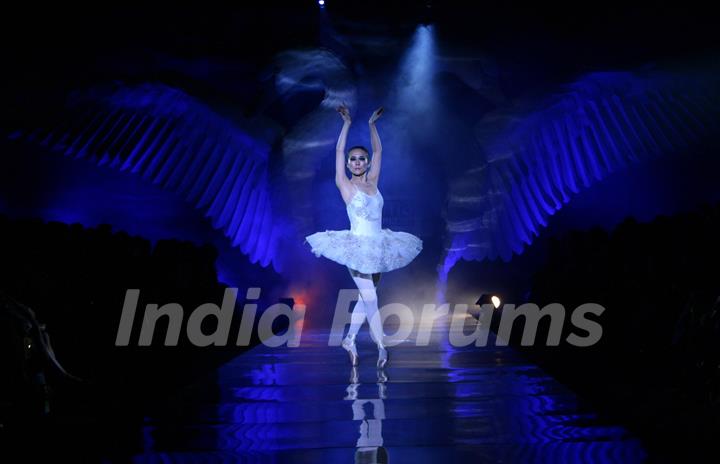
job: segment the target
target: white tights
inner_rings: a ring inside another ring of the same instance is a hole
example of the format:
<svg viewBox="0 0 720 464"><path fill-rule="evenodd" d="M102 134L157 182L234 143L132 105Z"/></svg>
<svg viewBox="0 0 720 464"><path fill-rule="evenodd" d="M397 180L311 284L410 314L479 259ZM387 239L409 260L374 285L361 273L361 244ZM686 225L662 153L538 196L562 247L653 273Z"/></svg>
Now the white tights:
<svg viewBox="0 0 720 464"><path fill-rule="evenodd" d="M361 326L367 317L369 325L371 337L379 347L384 347L383 336L382 319L379 310L376 289L376 282L372 277L377 276L377 282L381 276L378 274L372 276L360 274L351 270L350 273L359 290L359 298L355 306L351 315L351 321L348 333L348 338L354 340Z"/></svg>

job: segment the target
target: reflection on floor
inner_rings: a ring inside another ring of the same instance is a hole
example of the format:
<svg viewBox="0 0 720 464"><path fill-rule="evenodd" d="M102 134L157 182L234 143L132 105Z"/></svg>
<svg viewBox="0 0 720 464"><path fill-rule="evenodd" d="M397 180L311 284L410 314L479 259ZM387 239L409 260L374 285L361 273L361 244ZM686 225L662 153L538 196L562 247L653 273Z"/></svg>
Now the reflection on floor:
<svg viewBox="0 0 720 464"><path fill-rule="evenodd" d="M144 426L144 452L134 455L134 463L176 462L271 463L360 463L517 462L521 463L596 462L641 462L646 456L639 442L619 426L603 423L569 391L538 368L528 364L509 348L495 346L493 335L486 347L455 348L448 343L447 321L434 331L430 345L417 347L411 338L390 349L390 363L382 372L375 369L377 353L364 326L358 341L360 367L352 370L344 349L328 345L328 333L303 331L300 348L258 347L228 363L211 378L198 383L173 399L153 417L147 417Z"/></svg>

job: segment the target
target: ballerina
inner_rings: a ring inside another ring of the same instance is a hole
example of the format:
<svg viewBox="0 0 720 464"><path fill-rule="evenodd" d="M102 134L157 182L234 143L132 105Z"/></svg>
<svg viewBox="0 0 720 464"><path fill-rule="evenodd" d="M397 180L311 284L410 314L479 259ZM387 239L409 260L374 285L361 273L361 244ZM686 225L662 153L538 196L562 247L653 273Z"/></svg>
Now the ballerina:
<svg viewBox="0 0 720 464"><path fill-rule="evenodd" d="M384 341L381 316L378 308L377 289L382 273L403 267L410 263L422 250L422 240L411 234L382 228L382 209L384 201L378 187L382 155L382 147L375 123L383 113L383 107L379 108L371 115L369 122L373 154L371 159L366 148L359 145L348 150L346 160L345 147L351 121L349 109L344 104L337 108L344 122L336 147L336 169L335 182L345 203L351 226L350 230L328 230L307 236L305 241L310 244L312 252L318 257L323 256L347 267L359 291L359 298L352 311L350 325L347 336L343 339L342 346L349 353L351 364L356 367L359 361L355 340L360 328L367 318L371 336L378 348L377 367L381 369L387 364L388 356ZM349 180L345 172L346 166L352 175Z"/></svg>

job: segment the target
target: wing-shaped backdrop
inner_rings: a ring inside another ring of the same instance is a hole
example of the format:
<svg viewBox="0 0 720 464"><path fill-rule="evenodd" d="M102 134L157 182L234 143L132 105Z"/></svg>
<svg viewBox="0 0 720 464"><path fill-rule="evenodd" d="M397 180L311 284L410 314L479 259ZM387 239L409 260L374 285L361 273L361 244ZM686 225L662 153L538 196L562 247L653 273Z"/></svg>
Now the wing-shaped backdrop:
<svg viewBox="0 0 720 464"><path fill-rule="evenodd" d="M282 269L281 237L288 229L273 208L273 189L269 182L267 145L246 133L229 120L218 115L206 105L180 90L159 84L146 84L135 86L113 84L75 92L69 96L63 108L43 128L17 129L9 137L36 143L64 156L91 160L99 166L106 165L121 170L128 170L155 184L179 194L209 217L214 228L221 230L253 262L265 267L271 264L278 270Z"/></svg>
<svg viewBox="0 0 720 464"><path fill-rule="evenodd" d="M531 102L521 102L487 114L474 128L483 153L473 165L450 181L446 213L446 239L444 256L439 271L440 285L444 283L451 268L459 260L509 260L532 242L548 224L549 218L571 200L573 195L631 164L662 156L689 156L700 146L712 145L718 134L718 118L720 114L719 75L713 63L703 63L694 69L684 65L681 71L648 69L632 72L600 72L589 74L558 90L554 95Z"/></svg>

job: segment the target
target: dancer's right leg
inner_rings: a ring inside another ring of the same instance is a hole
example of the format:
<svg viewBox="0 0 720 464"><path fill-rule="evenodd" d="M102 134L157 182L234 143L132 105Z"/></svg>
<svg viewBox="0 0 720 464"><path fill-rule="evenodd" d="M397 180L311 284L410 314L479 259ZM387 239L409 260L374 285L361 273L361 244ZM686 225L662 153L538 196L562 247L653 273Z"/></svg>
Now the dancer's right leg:
<svg viewBox="0 0 720 464"><path fill-rule="evenodd" d="M353 278L360 292L360 298L363 304L363 308L370 327L370 333L375 342L379 346L384 346L383 340L384 336L382 328L382 322L378 306L377 294L373 280L363 277L355 276Z"/></svg>
<svg viewBox="0 0 720 464"><path fill-rule="evenodd" d="M351 321L347 337L354 340L358 333L360 328L367 318L369 322L371 335L376 343L382 344L382 324L379 312L377 308L377 297L376 288L381 278L381 274L377 273L370 275L361 273L349 268L348 269L359 290L359 297L355 305L351 314Z"/></svg>
<svg viewBox="0 0 720 464"><path fill-rule="evenodd" d="M348 331L347 337L354 340L358 333L360 328L364 322L366 318L366 310L364 302L362 298L358 298L356 303L351 314L351 322Z"/></svg>
<svg viewBox="0 0 720 464"><path fill-rule="evenodd" d="M351 366L358 366L359 360L355 340L359 330L366 318L365 304L360 296L355 305L351 314L351 321L347 336L342 340L342 346L348 353L350 357ZM351 277L358 272L348 267Z"/></svg>
<svg viewBox="0 0 720 464"><path fill-rule="evenodd" d="M362 300L363 308L370 327L370 332L373 339L377 345L379 354L377 364L378 368L383 368L388 360L387 351L384 345L384 335L382 327L382 318L378 306L378 302L376 288L376 283L379 281L381 274L365 275L361 275L353 274L351 270L351 274L360 292L360 300Z"/></svg>

